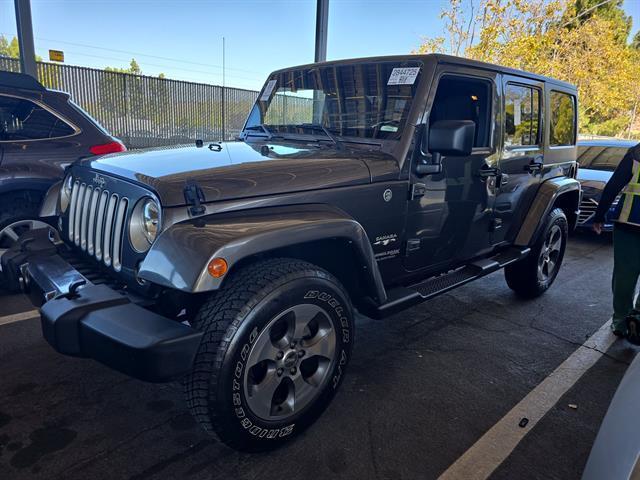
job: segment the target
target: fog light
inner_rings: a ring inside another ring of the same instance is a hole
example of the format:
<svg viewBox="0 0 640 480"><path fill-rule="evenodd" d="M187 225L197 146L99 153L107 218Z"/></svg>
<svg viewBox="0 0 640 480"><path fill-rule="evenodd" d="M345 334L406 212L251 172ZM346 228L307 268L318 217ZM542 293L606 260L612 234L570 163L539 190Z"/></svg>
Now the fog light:
<svg viewBox="0 0 640 480"><path fill-rule="evenodd" d="M214 258L209 262L208 267L208 272L211 276L215 278L219 278L223 276L227 272L228 268L228 264L224 259L220 258Z"/></svg>

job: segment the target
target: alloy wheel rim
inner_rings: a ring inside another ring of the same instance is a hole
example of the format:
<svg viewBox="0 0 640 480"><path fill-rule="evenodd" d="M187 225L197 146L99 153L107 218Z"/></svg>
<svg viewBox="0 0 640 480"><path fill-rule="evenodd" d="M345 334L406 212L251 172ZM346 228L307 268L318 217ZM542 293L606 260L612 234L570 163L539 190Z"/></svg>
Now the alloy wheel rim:
<svg viewBox="0 0 640 480"><path fill-rule="evenodd" d="M542 247L538 261L538 279L544 282L551 278L555 273L557 269L563 242L562 231L558 225L553 225L548 234Z"/></svg>
<svg viewBox="0 0 640 480"><path fill-rule="evenodd" d="M249 353L244 376L244 392L248 406L254 414L266 420L282 420L299 412L315 400L324 389L335 361L336 343L336 333L328 314L322 307L312 304L301 304L292 307L277 315L258 336Z"/></svg>
<svg viewBox="0 0 640 480"><path fill-rule="evenodd" d="M28 219L24 220L19 220L8 225L0 230L0 258L15 243L21 235L29 231L37 229L46 228L50 230L55 230L50 225L39 220ZM2 267L0 262L0 271L2 271Z"/></svg>

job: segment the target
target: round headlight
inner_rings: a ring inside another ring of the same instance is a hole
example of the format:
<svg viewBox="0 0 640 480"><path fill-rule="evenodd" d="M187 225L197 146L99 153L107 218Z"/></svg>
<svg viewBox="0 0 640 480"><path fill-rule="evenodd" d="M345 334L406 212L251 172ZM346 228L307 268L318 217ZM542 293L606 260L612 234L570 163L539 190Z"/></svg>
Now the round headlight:
<svg viewBox="0 0 640 480"><path fill-rule="evenodd" d="M64 180L60 192L60 212L63 213L66 211L70 203L71 199L73 184L73 178L70 173Z"/></svg>
<svg viewBox="0 0 640 480"><path fill-rule="evenodd" d="M144 233L147 239L150 244L154 242L158 233L159 221L159 208L156 202L151 199L147 199L144 203L142 208L143 226Z"/></svg>
<svg viewBox="0 0 640 480"><path fill-rule="evenodd" d="M160 228L160 208L157 202L149 197L145 197L137 203L131 216L129 231L130 240L132 245L135 250L141 253L147 251L156 238Z"/></svg>

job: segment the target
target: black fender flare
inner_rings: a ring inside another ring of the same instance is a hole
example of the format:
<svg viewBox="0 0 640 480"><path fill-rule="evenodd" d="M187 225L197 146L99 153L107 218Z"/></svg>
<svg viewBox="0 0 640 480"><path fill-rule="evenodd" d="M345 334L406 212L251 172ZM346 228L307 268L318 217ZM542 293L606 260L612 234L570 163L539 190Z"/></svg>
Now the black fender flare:
<svg viewBox="0 0 640 480"><path fill-rule="evenodd" d="M545 220L547 216L557 203L560 197L576 192L578 199L574 210L578 213L581 196L581 187L579 181L573 178L561 177L557 177L543 182L540 187L514 242L518 246L530 246L535 242L544 227Z"/></svg>
<svg viewBox="0 0 640 480"><path fill-rule="evenodd" d="M341 210L325 205L296 205L281 207L272 207L209 215L174 224L160 234L141 263L138 276L150 282L182 291L193 293L212 291L219 289L227 275L221 278L214 278L208 272L207 266L213 258L224 258L231 270L243 260L261 253L314 241L334 238L347 240L354 248L358 263L362 265L366 278L365 291L380 303L386 301L386 293L368 236L360 224Z"/></svg>

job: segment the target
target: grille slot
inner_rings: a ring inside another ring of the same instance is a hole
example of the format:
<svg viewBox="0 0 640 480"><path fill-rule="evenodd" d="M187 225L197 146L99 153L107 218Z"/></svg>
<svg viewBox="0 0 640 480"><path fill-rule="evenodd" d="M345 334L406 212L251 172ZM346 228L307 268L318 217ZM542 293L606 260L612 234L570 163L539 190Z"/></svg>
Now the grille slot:
<svg viewBox="0 0 640 480"><path fill-rule="evenodd" d="M80 246L80 232L82 213L82 206L84 198L85 189L87 184L81 183L78 192L77 199L74 224L74 236L73 240L76 246Z"/></svg>
<svg viewBox="0 0 640 480"><path fill-rule="evenodd" d="M68 237L71 242L73 242L74 234L74 226L76 214L76 207L78 195L79 185L79 181L75 181L73 185L71 198L70 205L70 209L68 229Z"/></svg>
<svg viewBox="0 0 640 480"><path fill-rule="evenodd" d="M126 228L126 220L129 203L128 198L119 195L76 180L73 185L70 204L68 223L68 236L70 241L108 267L112 267L115 271L120 271L122 267L122 244Z"/></svg>
<svg viewBox="0 0 640 480"><path fill-rule="evenodd" d="M101 194L99 203L98 210L96 225L95 252L95 256L98 261L102 260L102 245L103 241L104 221L104 215L109 195L107 191L103 191Z"/></svg>
<svg viewBox="0 0 640 480"><path fill-rule="evenodd" d="M81 225L80 236L80 243L81 249L86 251L87 247L87 227L89 215L89 209L93 187L91 186L87 186L84 193L82 211Z"/></svg>
<svg viewBox="0 0 640 480"><path fill-rule="evenodd" d="M118 196L114 193L110 198L106 209L104 230L103 245L103 261L106 266L110 266L112 262L112 238L113 224Z"/></svg>
<svg viewBox="0 0 640 480"><path fill-rule="evenodd" d="M114 222L113 245L113 267L116 271L120 271L122 265L121 262L121 251L122 235L124 228L124 222L126 215L127 206L128 202L126 198L121 198L119 202Z"/></svg>
<svg viewBox="0 0 640 480"><path fill-rule="evenodd" d="M583 199L580 205L580 213L578 217L578 224L583 224L587 222L594 216L598 206L598 202L591 198L589 199Z"/></svg>
<svg viewBox="0 0 640 480"><path fill-rule="evenodd" d="M95 188L92 193L90 207L89 212L87 240L87 251L90 255L94 255L95 227L95 222L97 214L98 202L100 195L100 188Z"/></svg>

